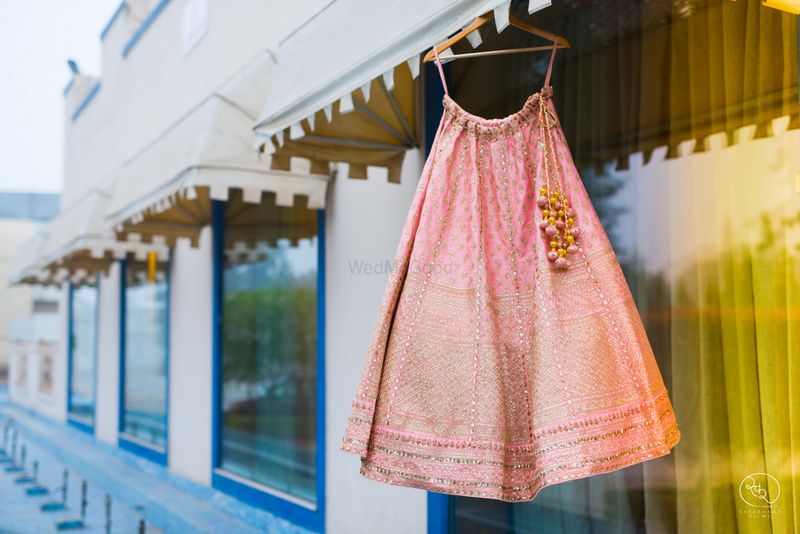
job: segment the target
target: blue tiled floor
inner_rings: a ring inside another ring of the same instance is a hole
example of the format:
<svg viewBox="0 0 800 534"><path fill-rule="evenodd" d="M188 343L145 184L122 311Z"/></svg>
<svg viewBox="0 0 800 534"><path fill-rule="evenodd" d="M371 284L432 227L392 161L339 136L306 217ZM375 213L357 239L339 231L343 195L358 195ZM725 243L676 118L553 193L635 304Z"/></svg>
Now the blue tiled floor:
<svg viewBox="0 0 800 534"><path fill-rule="evenodd" d="M227 533L246 534L261 532L284 533L305 533L301 529L264 511L247 506L211 488L203 487L171 474L164 469L131 454L96 440L88 434L29 412L5 401L0 391L0 421L11 419L19 432L19 444L26 443L29 472L32 460L38 460L40 465L40 480L47 486L59 486L64 468L69 468L68 513L45 514L39 511L39 503L54 497L28 497L20 486L14 483L14 477L0 468L0 533L39 533L55 532L55 519L78 517L80 508L80 486L82 478L88 480L89 495L87 513L88 528L79 532L106 532L104 502L106 492L112 495L112 533L136 533L140 517L147 519L147 533Z"/></svg>
<svg viewBox="0 0 800 534"><path fill-rule="evenodd" d="M85 477L83 473L73 468L69 470L69 477L67 497L67 510L62 512L40 512L40 503L61 499L60 494L33 497L25 495L25 488L30 486L15 483L16 474L7 473L0 467L0 533L31 534L41 534L49 532L56 532L55 525L56 521L79 518L80 514L81 484ZM61 487L65 465L46 450L20 434L18 445L25 444L27 455L27 472L30 473L33 460L39 462L39 480L41 484L52 488ZM87 485L87 507L86 528L80 532L93 533L106 533L105 501L106 489L90 481ZM132 507L112 498L111 509L111 533L136 533L142 514ZM159 533L163 531L148 523L146 533Z"/></svg>

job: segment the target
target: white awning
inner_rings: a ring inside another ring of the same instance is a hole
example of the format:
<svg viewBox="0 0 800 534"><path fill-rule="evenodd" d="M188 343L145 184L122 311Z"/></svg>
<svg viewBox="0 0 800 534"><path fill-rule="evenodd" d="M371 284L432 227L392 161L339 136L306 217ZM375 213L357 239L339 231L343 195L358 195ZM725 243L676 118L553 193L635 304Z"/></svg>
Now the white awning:
<svg viewBox="0 0 800 534"><path fill-rule="evenodd" d="M125 258L130 252L136 259L145 259L149 252L156 252L159 261L166 261L168 257L168 249L164 246L156 246L134 241L117 240L105 217L111 197L107 190L93 189L87 195L67 209L49 223L46 230L48 236L42 251L42 262L54 275L57 281L67 276L74 281L78 281L99 271L106 271L113 260Z"/></svg>
<svg viewBox="0 0 800 534"><path fill-rule="evenodd" d="M415 124L415 88L411 80L417 78L421 68L421 52L468 24L479 15L494 10L498 32L508 25L510 0L336 0L283 41L278 50L274 80L265 96L265 102L254 128L258 144L284 167L288 156L304 156L321 163L328 161L348 161L351 165L350 177L365 177L365 166L372 165L388 166L390 182L399 177L399 163L406 148L418 145ZM550 4L548 0L529 0L529 11L533 12ZM469 42L475 46L480 45L480 35L473 35ZM329 152L318 157L320 151Z"/></svg>
<svg viewBox="0 0 800 534"><path fill-rule="evenodd" d="M273 171L252 147L252 124L262 97L272 77L273 59L268 51L259 54L225 84L119 169L116 178L116 185L107 219L120 237L135 236L143 241L174 243L175 238L187 237L196 245L200 230L210 222L210 200L227 200L229 189L241 189L245 203L259 203L263 193L274 193L277 205L292 206L297 196L307 197L307 207L324 208L326 187L330 177L328 173L312 174L298 167L290 171Z"/></svg>
<svg viewBox="0 0 800 534"><path fill-rule="evenodd" d="M145 259L148 253L155 252L160 261L168 260L168 249L164 246L150 245L134 241L118 241L104 218L110 199L110 193L101 189L92 189L86 195L63 211L43 228L28 245L19 252L18 259L19 269L15 269L11 283L59 284L65 281L81 282L99 272L106 272L112 262L131 254L138 259Z"/></svg>
<svg viewBox="0 0 800 534"><path fill-rule="evenodd" d="M27 284L44 284L48 282L49 278L49 274L44 268L41 261L41 255L47 236L44 228L41 228L19 249L15 255L8 281L10 285Z"/></svg>

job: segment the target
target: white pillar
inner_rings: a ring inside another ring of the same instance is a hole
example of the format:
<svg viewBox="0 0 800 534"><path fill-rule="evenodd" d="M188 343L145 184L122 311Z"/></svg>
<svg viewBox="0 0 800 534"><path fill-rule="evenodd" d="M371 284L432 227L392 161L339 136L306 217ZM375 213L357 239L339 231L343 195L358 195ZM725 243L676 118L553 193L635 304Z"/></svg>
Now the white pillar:
<svg viewBox="0 0 800 534"><path fill-rule="evenodd" d="M423 162L419 149L408 152L404 161L400 184L389 184L384 177L371 176L367 181L348 179L343 172L331 183L326 216L326 303L326 387L326 466L327 530L332 533L393 533L426 532L426 495L424 491L387 485L366 479L359 474L360 463L358 458L339 449L388 276L385 266L392 263L410 204L416 189Z"/></svg>
<svg viewBox="0 0 800 534"><path fill-rule="evenodd" d="M120 300L121 283L119 262L114 262L110 268L108 276L100 276L98 299L97 348L95 425L95 436L100 440L116 446L118 437L120 360Z"/></svg>
<svg viewBox="0 0 800 534"><path fill-rule="evenodd" d="M198 248L191 248L188 242L181 240L173 251L170 285L170 331L168 425L168 461L170 470L204 485L210 485L211 472L212 374L212 238L210 227L205 227L201 234Z"/></svg>

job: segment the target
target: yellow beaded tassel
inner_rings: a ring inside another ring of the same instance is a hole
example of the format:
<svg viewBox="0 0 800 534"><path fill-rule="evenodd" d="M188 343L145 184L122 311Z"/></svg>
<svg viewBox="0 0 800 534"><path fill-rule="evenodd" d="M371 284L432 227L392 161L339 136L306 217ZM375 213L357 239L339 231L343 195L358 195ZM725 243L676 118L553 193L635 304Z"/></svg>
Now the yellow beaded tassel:
<svg viewBox="0 0 800 534"><path fill-rule="evenodd" d="M546 186L540 187L537 202L542 211L542 218L538 224L545 234L549 247L547 257L557 269L566 270L570 267L569 256L576 254L580 250L577 240L580 231L575 225L575 212L563 190L557 160L555 156L552 128L555 124L555 118L546 110L544 101L540 95L539 109L540 139L539 146L544 154L544 179Z"/></svg>

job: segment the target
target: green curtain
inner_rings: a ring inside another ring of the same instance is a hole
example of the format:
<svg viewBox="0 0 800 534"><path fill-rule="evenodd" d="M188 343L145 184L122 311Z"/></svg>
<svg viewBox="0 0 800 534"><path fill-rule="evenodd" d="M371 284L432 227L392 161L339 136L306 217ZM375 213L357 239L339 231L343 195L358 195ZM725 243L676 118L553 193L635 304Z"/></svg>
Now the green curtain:
<svg viewBox="0 0 800 534"><path fill-rule="evenodd" d="M798 96L798 17L762 6L758 0L659 1L579 0L559 2L529 18L522 3L513 4L517 16L566 36L574 47L558 54L553 83L557 110L584 182L622 264L675 407L683 438L672 454L618 472L546 488L533 503L510 504L454 498L453 532L507 532L800 533L800 197L794 184L800 170L800 100ZM485 116L502 116L517 110L526 97L541 85L547 58L521 54L451 64L451 93L467 110ZM531 38L511 29L500 35L483 31L487 49L531 45Z"/></svg>
<svg viewBox="0 0 800 534"><path fill-rule="evenodd" d="M662 178L672 180L675 197L669 199L672 215L671 227L679 229L679 235L671 238L673 256L665 275L670 280L667 307L650 306L646 314L660 329L669 328L669 341L654 347L661 361L671 368L670 389L683 437L668 464L652 468L674 470L674 485L666 490L644 478L648 510L661 516L660 522L677 532L705 532L788 533L800 531L800 239L800 197L792 190L793 174L800 166L800 132L793 130L771 137L663 164ZM756 500L746 487L752 473L768 473L752 477L766 493L765 500Z"/></svg>

